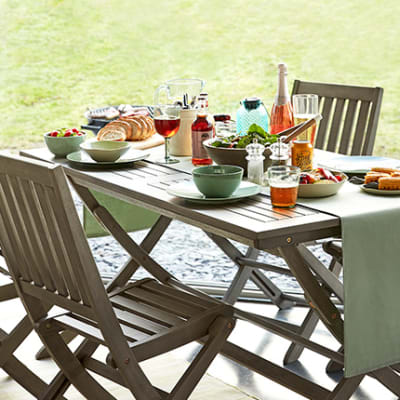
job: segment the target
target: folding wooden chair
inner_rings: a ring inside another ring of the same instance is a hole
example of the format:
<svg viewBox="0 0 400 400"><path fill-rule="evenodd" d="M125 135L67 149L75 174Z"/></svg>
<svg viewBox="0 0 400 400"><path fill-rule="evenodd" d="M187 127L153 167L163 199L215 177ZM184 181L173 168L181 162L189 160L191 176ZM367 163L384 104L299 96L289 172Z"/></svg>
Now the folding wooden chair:
<svg viewBox="0 0 400 400"><path fill-rule="evenodd" d="M62 167L20 158L0 156L0 243L19 295L37 332L51 355L62 371L51 384L45 395L40 398L46 400L63 394L71 383L88 399L116 399L87 372L92 371L126 387L139 400L162 399L186 399L192 391L224 344L234 326L233 311L231 307L206 296L196 296L191 289L186 290L155 262L150 265L150 272L159 279L146 279L118 288L107 295L78 218ZM206 341L201 350L187 369L170 394L153 386L138 363L199 339ZM65 330L70 330L85 338L76 351L72 352L59 335ZM100 344L109 348L108 363L103 363L91 356ZM131 254L137 263L142 264L143 254L137 245L138 254ZM63 309L51 317L47 310L53 305Z"/></svg>
<svg viewBox="0 0 400 400"><path fill-rule="evenodd" d="M371 155L373 151L383 95L383 89L379 87L366 87L310 82L294 80L292 95L299 94L317 94L319 97L320 111L323 117L319 125L316 138L315 147L324 150L351 155ZM332 256L332 261L329 269L338 277L342 269L341 240L328 240L323 245L324 250ZM310 309L301 326L300 331L304 337L309 338L313 332L319 320L315 311ZM293 343L289 348L284 359L285 364L291 363L299 358L304 348L300 345ZM332 372L342 369L342 365L332 362L328 364L327 371Z"/></svg>

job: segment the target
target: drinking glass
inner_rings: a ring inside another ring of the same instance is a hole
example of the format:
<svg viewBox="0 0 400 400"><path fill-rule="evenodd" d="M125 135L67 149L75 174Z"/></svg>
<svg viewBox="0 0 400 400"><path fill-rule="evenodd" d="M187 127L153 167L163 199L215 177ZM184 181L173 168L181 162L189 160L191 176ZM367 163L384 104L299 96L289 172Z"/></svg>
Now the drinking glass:
<svg viewBox="0 0 400 400"><path fill-rule="evenodd" d="M271 202L273 207L288 208L292 208L296 205L300 175L301 170L297 167L291 166L273 166L268 169L267 173L270 189Z"/></svg>
<svg viewBox="0 0 400 400"><path fill-rule="evenodd" d="M314 116L319 113L318 100L318 95L312 94L298 94L293 96L293 110L295 123L296 125L306 121ZM314 144L316 129L316 123L314 125L298 136L296 140L301 141L309 141L313 146Z"/></svg>
<svg viewBox="0 0 400 400"><path fill-rule="evenodd" d="M163 105L158 105L154 107L153 117L156 131L165 138L165 155L164 159L158 160L156 161L163 164L170 164L179 163L179 160L171 158L169 155L169 139L177 133L179 129L180 123L180 115L181 107L179 106L168 104Z"/></svg>

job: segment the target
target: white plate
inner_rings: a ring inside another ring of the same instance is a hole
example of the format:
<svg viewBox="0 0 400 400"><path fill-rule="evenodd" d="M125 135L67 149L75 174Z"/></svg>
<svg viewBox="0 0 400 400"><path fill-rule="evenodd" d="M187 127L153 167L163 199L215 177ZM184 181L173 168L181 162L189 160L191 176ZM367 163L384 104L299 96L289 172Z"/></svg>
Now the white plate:
<svg viewBox="0 0 400 400"><path fill-rule="evenodd" d="M368 172L373 167L382 167L395 168L400 167L400 161L395 159L385 157L375 156L350 156L342 155L328 160L317 163L322 167L339 171L346 173L359 174Z"/></svg>
<svg viewBox="0 0 400 400"><path fill-rule="evenodd" d="M131 149L120 158L113 162L99 162L92 159L88 154L83 151L80 151L68 154L66 157L71 164L81 167L102 168L107 168L119 166L125 166L137 161L145 159L149 156L149 153L144 151Z"/></svg>
<svg viewBox="0 0 400 400"><path fill-rule="evenodd" d="M253 196L261 192L261 186L248 182L242 181L239 187L231 196L222 198L206 198L203 194L199 192L197 188L193 182L185 182L170 186L167 190L167 193L173 196L179 197L191 202L197 203L216 204L222 204L234 202L247 197Z"/></svg>
<svg viewBox="0 0 400 400"><path fill-rule="evenodd" d="M400 190L387 190L368 188L364 186L366 185L361 185L361 189L366 192L371 194L383 196L391 196L400 195Z"/></svg>

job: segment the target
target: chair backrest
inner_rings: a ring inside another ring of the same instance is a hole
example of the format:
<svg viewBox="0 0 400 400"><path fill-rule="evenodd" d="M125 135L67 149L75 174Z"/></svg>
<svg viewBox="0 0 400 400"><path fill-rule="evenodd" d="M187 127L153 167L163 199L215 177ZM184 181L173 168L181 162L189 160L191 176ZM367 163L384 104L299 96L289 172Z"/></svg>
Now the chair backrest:
<svg viewBox="0 0 400 400"><path fill-rule="evenodd" d="M315 143L315 147L321 149L343 154L360 155L371 155L373 151L380 112L383 93L383 89L379 87L366 87L310 82L295 80L293 86L292 95L297 94L315 94L319 96L320 113L324 116L319 125Z"/></svg>
<svg viewBox="0 0 400 400"><path fill-rule="evenodd" d="M10 270L20 291L26 294L84 316L95 319L98 296L108 300L98 271L82 229L62 167L18 157L0 156L0 244Z"/></svg>

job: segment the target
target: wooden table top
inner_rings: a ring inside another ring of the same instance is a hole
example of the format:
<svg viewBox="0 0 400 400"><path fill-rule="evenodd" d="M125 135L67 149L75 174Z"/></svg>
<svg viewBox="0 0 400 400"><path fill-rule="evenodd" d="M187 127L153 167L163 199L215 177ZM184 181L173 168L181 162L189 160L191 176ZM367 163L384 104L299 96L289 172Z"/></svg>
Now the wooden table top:
<svg viewBox="0 0 400 400"><path fill-rule="evenodd" d="M131 203L139 205L169 217L174 218L198 227L206 231L235 240L259 249L267 249L329 237L333 235L340 235L340 222L339 218L320 211L299 205L292 209L277 209L272 207L269 196L261 194L231 204L219 205L202 205L190 203L170 195L166 191L169 185L191 180L191 174L176 168L188 170L188 163L176 164L171 168L148 161L138 161L131 167L105 170L84 170L71 167L65 159L57 159L45 148L20 151L21 155L46 161L61 163L65 168L66 174L78 184L113 196Z"/></svg>

